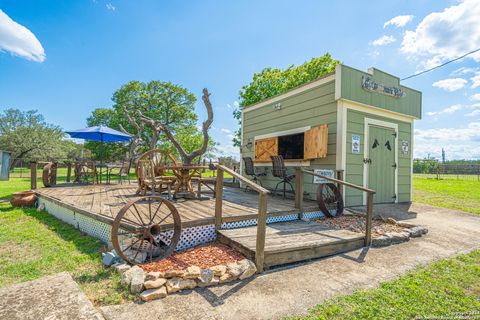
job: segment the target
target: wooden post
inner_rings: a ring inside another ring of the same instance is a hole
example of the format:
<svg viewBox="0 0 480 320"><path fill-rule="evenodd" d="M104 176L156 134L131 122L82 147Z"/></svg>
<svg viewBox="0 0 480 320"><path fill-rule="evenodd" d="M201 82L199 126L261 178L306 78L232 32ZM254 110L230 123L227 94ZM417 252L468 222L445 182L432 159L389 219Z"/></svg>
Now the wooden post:
<svg viewBox="0 0 480 320"><path fill-rule="evenodd" d="M264 269L264 253L265 245L266 229L267 207L267 198L265 193L259 193L259 199L258 222L257 226L256 247L255 262L258 272L262 272Z"/></svg>
<svg viewBox="0 0 480 320"><path fill-rule="evenodd" d="M371 231L372 227L373 211L373 199L374 193L368 191L367 196L367 206L366 223L365 244L365 246L370 246L371 242Z"/></svg>
<svg viewBox="0 0 480 320"><path fill-rule="evenodd" d="M221 230L222 218L223 195L223 186L224 172L222 169L218 168L217 176L216 180L215 201L215 226L216 230Z"/></svg>
<svg viewBox="0 0 480 320"><path fill-rule="evenodd" d="M71 172L72 166L71 162L68 162L67 167L67 173L66 182L69 183L71 182Z"/></svg>
<svg viewBox="0 0 480 320"><path fill-rule="evenodd" d="M343 170L337 170L336 173L336 179L339 180L343 181ZM342 196L343 196L344 190L343 185L342 185L339 183L337 183L337 187Z"/></svg>
<svg viewBox="0 0 480 320"><path fill-rule="evenodd" d="M299 219L303 219L303 203L304 183L304 174L301 168L296 168L295 173L295 208L299 209L300 211L299 215Z"/></svg>
<svg viewBox="0 0 480 320"><path fill-rule="evenodd" d="M31 174L30 172L31 186L31 190L33 190L37 189L37 163L36 161L32 161L30 162L30 166Z"/></svg>

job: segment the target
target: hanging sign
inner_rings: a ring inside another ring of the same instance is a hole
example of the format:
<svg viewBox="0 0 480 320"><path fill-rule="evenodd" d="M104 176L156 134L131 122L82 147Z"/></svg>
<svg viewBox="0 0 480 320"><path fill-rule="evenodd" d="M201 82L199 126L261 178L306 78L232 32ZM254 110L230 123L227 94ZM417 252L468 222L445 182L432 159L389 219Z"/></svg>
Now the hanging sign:
<svg viewBox="0 0 480 320"><path fill-rule="evenodd" d="M352 135L352 153L359 154L360 152L360 135Z"/></svg>
<svg viewBox="0 0 480 320"><path fill-rule="evenodd" d="M334 170L324 169L314 169L314 171L317 175L318 174L331 178L335 178L335 174ZM315 176L314 177L313 183L316 184L328 183L331 182L326 179Z"/></svg>
<svg viewBox="0 0 480 320"><path fill-rule="evenodd" d="M403 151L401 151L403 155L408 155L409 151L409 142L404 140L401 142L402 150Z"/></svg>
<svg viewBox="0 0 480 320"><path fill-rule="evenodd" d="M366 90L383 94L397 98L401 98L406 96L406 94L400 87L386 86L376 83L374 80L367 76L362 76L362 88Z"/></svg>

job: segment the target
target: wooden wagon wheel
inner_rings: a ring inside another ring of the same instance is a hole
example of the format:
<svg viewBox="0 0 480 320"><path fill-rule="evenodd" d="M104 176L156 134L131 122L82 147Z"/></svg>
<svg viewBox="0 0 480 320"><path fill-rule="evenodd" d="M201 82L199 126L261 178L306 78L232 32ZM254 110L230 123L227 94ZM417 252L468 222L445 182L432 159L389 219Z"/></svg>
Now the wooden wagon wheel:
<svg viewBox="0 0 480 320"><path fill-rule="evenodd" d="M57 171L56 164L54 163L48 163L44 166L43 171L42 177L43 185L46 187L50 187L56 185L56 175Z"/></svg>
<svg viewBox="0 0 480 320"><path fill-rule="evenodd" d="M318 185L316 198L320 209L326 216L331 218L339 216L343 213L344 205L343 199L341 194L339 190L335 184L331 183L322 183Z"/></svg>
<svg viewBox="0 0 480 320"><path fill-rule="evenodd" d="M171 202L159 196L144 196L133 200L128 203L119 211L112 224L111 240L114 247L119 256L124 260L132 264L155 261L169 256L175 249L179 241L181 233L181 221L180 216L177 210Z"/></svg>
<svg viewBox="0 0 480 320"><path fill-rule="evenodd" d="M144 153L138 158L137 163L135 167L135 173L137 177L138 187L136 194L141 192L143 185L143 180L144 176L141 165L142 161L151 161L155 169L155 176L161 176L165 174L161 168L171 166L178 166L178 162L173 156L173 155L165 150L161 149L154 149ZM177 173L174 169L172 173Z"/></svg>

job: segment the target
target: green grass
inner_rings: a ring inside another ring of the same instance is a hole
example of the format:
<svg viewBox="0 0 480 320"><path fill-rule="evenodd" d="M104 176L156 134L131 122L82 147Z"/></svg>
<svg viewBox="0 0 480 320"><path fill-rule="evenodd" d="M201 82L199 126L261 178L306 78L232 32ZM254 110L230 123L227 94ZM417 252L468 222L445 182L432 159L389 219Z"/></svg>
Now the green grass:
<svg viewBox="0 0 480 320"><path fill-rule="evenodd" d="M480 249L467 254L459 256L453 259L448 259L435 262L425 267L420 267L396 280L383 283L376 289L360 290L350 295L339 297L318 305L310 311L309 316L295 317L291 319L408 319L430 317L443 317L452 319L462 313L471 315L471 319L477 319L480 315Z"/></svg>
<svg viewBox="0 0 480 320"><path fill-rule="evenodd" d="M443 180L429 179L415 175L413 181L413 201L430 205L480 214L480 182L475 180Z"/></svg>
<svg viewBox="0 0 480 320"><path fill-rule="evenodd" d="M22 209L14 208L9 204L3 202L0 206L0 288L12 284L39 278L43 276L64 271L68 271L79 284L81 288L94 303L98 305L114 304L133 299L126 290L121 287L119 275L101 264L101 253L105 248L101 241L83 234L71 226L57 219L45 212L38 212L34 209Z"/></svg>

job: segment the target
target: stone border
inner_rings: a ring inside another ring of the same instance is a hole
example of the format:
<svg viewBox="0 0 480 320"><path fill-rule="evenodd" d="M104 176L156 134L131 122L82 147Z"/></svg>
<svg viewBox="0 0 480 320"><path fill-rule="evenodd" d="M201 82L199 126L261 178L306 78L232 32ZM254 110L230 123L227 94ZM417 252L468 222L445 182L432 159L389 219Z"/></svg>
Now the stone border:
<svg viewBox="0 0 480 320"><path fill-rule="evenodd" d="M191 266L184 270L172 270L164 272L150 272L146 273L141 267L137 266L132 267L127 264L121 263L117 263L111 266L120 273L122 277L121 283L125 286L129 288L132 294L139 294L140 298L145 302L157 299L164 298L169 294L181 291L185 289L193 289L197 287L202 288L230 282L236 280L243 280L253 276L257 271L255 264L250 260L245 259L225 265L217 265L209 268L203 269L197 266Z"/></svg>
<svg viewBox="0 0 480 320"><path fill-rule="evenodd" d="M418 225L408 224L410 223L399 222L392 218L386 218L380 217L379 219L384 221L386 223L395 225L404 229L400 232L387 232L383 235L379 237L375 238L372 237L372 247L383 247L408 241L412 238L420 237L428 233L427 227Z"/></svg>

